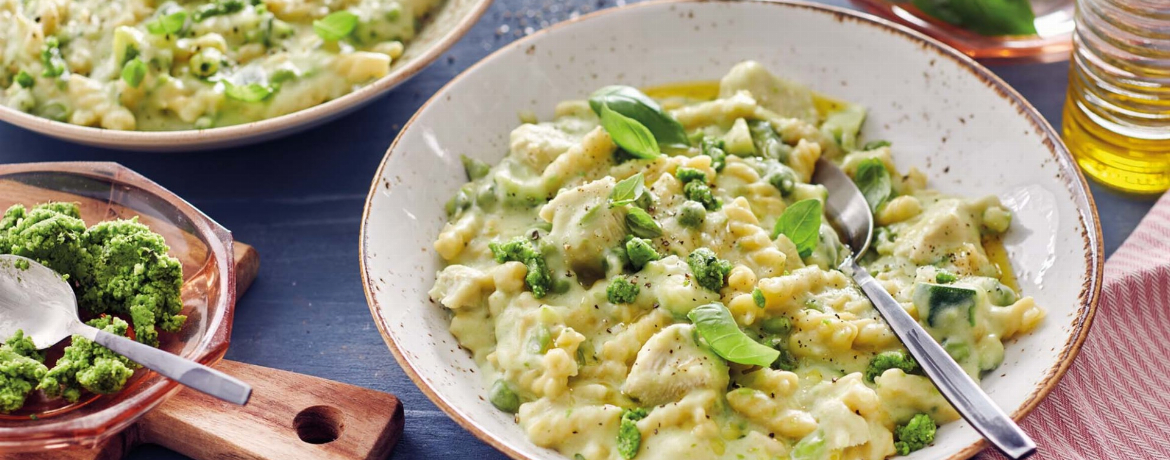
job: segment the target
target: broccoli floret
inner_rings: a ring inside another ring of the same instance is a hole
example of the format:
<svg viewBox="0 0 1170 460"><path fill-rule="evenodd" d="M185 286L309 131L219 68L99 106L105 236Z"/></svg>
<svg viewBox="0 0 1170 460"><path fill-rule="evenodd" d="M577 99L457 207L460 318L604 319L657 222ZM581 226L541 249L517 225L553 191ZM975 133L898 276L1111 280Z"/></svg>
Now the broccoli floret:
<svg viewBox="0 0 1170 460"><path fill-rule="evenodd" d="M624 459L633 459L636 455L640 447L641 439L641 433L636 424L636 422L647 416L647 410L640 408L625 410L621 418L617 440L617 449Z"/></svg>
<svg viewBox="0 0 1170 460"><path fill-rule="evenodd" d="M726 159L727 155L724 150L724 141L719 138L711 136L704 136L700 142L701 154L709 156L712 160L712 167L717 172L721 172L726 165Z"/></svg>
<svg viewBox="0 0 1170 460"><path fill-rule="evenodd" d="M625 244L625 249L627 258L631 266L635 272L640 270L649 262L657 260L661 258L660 254L655 250L650 240L631 236Z"/></svg>
<svg viewBox="0 0 1170 460"><path fill-rule="evenodd" d="M138 366L128 359L79 335L74 335L70 346L66 347L63 355L41 380L37 388L43 390L50 397L62 397L70 402L76 402L80 397L82 389L97 394L111 394L120 391ZM126 336L130 325L119 318L104 315L88 322L89 325L115 335Z"/></svg>
<svg viewBox="0 0 1170 460"><path fill-rule="evenodd" d="M606 290L608 302L615 304L626 304L633 303L640 292L640 287L623 276L614 276Z"/></svg>
<svg viewBox="0 0 1170 460"><path fill-rule="evenodd" d="M40 380L44 377L48 370L43 363L44 358L43 354L39 353L30 338L25 337L23 331L18 330L15 335L0 347L0 413L8 413L21 408L27 397L35 388Z"/></svg>
<svg viewBox="0 0 1170 460"><path fill-rule="evenodd" d="M903 425L898 425L894 432L896 441L895 448L899 455L907 455L924 447L934 441L937 426L933 419L926 414L917 414L910 421Z"/></svg>
<svg viewBox="0 0 1170 460"><path fill-rule="evenodd" d="M527 273L525 277L525 282L536 298L542 298L548 293L552 282L552 276L543 256L531 241L521 236L504 243L490 243L489 247L495 259L499 263L514 261L523 263L527 268Z"/></svg>
<svg viewBox="0 0 1170 460"><path fill-rule="evenodd" d="M717 292L723 287L724 279L732 269L731 263L726 260L720 259L710 249L704 248L698 248L687 257L688 264L699 285L709 290Z"/></svg>
<svg viewBox="0 0 1170 460"><path fill-rule="evenodd" d="M714 196L710 187L705 182L697 181L686 182L684 189L684 193L688 200L695 201L701 203L705 209L712 210L717 210L721 208L722 202Z"/></svg>
<svg viewBox="0 0 1170 460"><path fill-rule="evenodd" d="M706 210L702 204L698 202L687 200L680 206L678 216L679 223L685 226L695 228L699 227L705 220L706 214Z"/></svg>
<svg viewBox="0 0 1170 460"><path fill-rule="evenodd" d="M902 370L907 373L912 373L919 370L919 365L910 355L902 351L889 351L878 354L874 357L869 364L865 373L865 379L870 382L874 382L876 377L881 376L887 369L897 368Z"/></svg>
<svg viewBox="0 0 1170 460"><path fill-rule="evenodd" d="M699 181L705 183L707 182L707 177L705 173L697 169L685 167L678 167L675 174L678 179L685 184L694 181Z"/></svg>
<svg viewBox="0 0 1170 460"><path fill-rule="evenodd" d="M187 317L179 314L183 306L180 295L183 279L181 262L168 255L169 248L162 237L134 219L100 222L85 233L83 242L92 260L89 278L80 280L82 287L81 303L94 313L107 313L128 315L133 323L136 341L158 347L158 329L170 332L179 332Z"/></svg>

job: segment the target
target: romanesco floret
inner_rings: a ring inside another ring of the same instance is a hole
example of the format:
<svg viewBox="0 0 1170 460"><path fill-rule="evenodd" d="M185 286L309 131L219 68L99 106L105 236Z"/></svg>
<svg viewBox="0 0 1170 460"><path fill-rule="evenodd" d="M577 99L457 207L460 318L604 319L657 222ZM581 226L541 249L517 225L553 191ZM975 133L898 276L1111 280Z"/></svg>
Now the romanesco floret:
<svg viewBox="0 0 1170 460"><path fill-rule="evenodd" d="M608 302L615 304L626 304L633 303L640 292L639 286L623 276L614 276L606 290Z"/></svg>
<svg viewBox="0 0 1170 460"><path fill-rule="evenodd" d="M678 222L684 226L695 228L699 227L705 220L706 214L706 210L702 204L695 201L686 200L680 207L678 213Z"/></svg>
<svg viewBox="0 0 1170 460"><path fill-rule="evenodd" d="M707 177L705 173L697 169L686 167L679 167L676 171L675 175L684 184L694 181L698 181L703 183L707 183Z"/></svg>
<svg viewBox="0 0 1170 460"><path fill-rule="evenodd" d="M45 375L37 388L42 390L50 397L62 397L70 402L76 402L80 397L82 389L97 394L110 394L120 391L138 366L126 358L79 335L74 335L70 346L66 347L63 355ZM89 325L115 335L126 336L129 325L121 319L110 316L102 316L87 322Z"/></svg>
<svg viewBox="0 0 1170 460"><path fill-rule="evenodd" d="M26 337L22 331L18 330L15 335L0 347L0 413L8 413L21 408L27 397L35 388L39 382L45 375L48 369L43 363L44 358L43 354L39 353L30 338Z"/></svg>
<svg viewBox="0 0 1170 460"><path fill-rule="evenodd" d="M527 268L527 273L525 277L525 282L536 298L544 297L548 292L551 286L552 276L543 256L531 241L521 236L504 243L490 243L489 247L497 263L504 263L510 261L522 262Z"/></svg>
<svg viewBox="0 0 1170 460"><path fill-rule="evenodd" d="M701 154L709 156L712 160L712 167L717 172L721 172L726 165L726 159L727 155L724 150L724 141L719 138L711 136L704 136L700 142Z"/></svg>
<svg viewBox="0 0 1170 460"><path fill-rule="evenodd" d="M876 378L884 373L887 369L897 368L902 370L907 373L912 373L918 371L919 367L918 363L908 354L902 351L895 350L881 353L877 355L871 360L865 373L865 379L870 382L874 382Z"/></svg>
<svg viewBox="0 0 1170 460"><path fill-rule="evenodd" d="M726 260L719 259L714 252L706 248L698 248L687 257L688 264L698 284L707 289L717 292L724 286L724 278L728 275L732 268L731 263Z"/></svg>
<svg viewBox="0 0 1170 460"><path fill-rule="evenodd" d="M895 449L899 455L907 455L924 447L934 441L937 426L933 419L926 414L917 414L910 421L903 425L898 425L895 429Z"/></svg>

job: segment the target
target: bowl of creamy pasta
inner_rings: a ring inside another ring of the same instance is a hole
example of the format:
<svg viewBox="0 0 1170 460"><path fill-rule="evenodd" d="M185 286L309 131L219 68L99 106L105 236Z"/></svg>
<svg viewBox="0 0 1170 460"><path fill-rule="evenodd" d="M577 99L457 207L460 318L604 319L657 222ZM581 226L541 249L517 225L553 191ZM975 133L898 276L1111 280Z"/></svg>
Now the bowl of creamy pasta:
<svg viewBox="0 0 1170 460"><path fill-rule="evenodd" d="M859 185L876 216L875 243L861 262L1008 414L1020 420L1057 384L1088 331L1099 290L1102 259L1099 226L1087 187L1055 132L1016 92L970 59L919 34L857 13L802 3L673 1L617 8L563 24L506 47L451 82L418 112L391 147L373 182L363 220L361 255L365 288L375 322L404 370L436 404L472 433L515 459L780 459L968 458L986 445L951 408L838 264L849 254L823 214L826 189L810 182L818 158L836 162Z"/></svg>
<svg viewBox="0 0 1170 460"><path fill-rule="evenodd" d="M0 42L8 43L0 55L0 120L55 137L90 145L133 150L166 151L218 148L261 141L312 127L357 109L419 72L462 36L490 4L490 0L348 0L334 3L315 0L215 0L146 2L127 0L103 2L41 0L25 2L13 1L0 8Z"/></svg>

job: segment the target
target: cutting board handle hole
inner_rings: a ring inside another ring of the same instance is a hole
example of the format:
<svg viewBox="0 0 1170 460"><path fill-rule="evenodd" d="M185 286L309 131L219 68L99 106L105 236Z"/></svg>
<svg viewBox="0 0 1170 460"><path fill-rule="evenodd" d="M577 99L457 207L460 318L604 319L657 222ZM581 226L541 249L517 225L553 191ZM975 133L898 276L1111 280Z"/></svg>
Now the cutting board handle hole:
<svg viewBox="0 0 1170 460"><path fill-rule="evenodd" d="M339 438L344 428L343 415L339 409L329 406L320 405L306 408L294 416L293 425L300 439L304 442L312 444L326 444Z"/></svg>

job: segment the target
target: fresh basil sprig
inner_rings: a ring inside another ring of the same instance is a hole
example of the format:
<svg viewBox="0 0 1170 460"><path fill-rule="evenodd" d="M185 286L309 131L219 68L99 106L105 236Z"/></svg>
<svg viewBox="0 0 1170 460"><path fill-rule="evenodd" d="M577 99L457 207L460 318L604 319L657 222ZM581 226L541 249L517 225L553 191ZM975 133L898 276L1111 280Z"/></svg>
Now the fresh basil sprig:
<svg viewBox="0 0 1170 460"><path fill-rule="evenodd" d="M626 222L631 234L643 238L655 238L662 235L663 231L659 224L643 209L636 207L629 207L626 216Z"/></svg>
<svg viewBox="0 0 1170 460"><path fill-rule="evenodd" d="M722 303L713 303L694 308L687 315L688 319L694 324L699 334L708 344L717 355L729 361L741 364L768 367L779 357L779 351L754 341L741 330L729 311Z"/></svg>
<svg viewBox="0 0 1170 460"><path fill-rule="evenodd" d="M822 203L815 199L805 199L792 204L785 210L777 221L775 225L772 237L775 238L782 234L788 237L795 245L801 258L808 257L816 247L818 243L823 209Z"/></svg>
<svg viewBox="0 0 1170 460"><path fill-rule="evenodd" d="M892 188L890 174L883 162L876 158L872 158L860 162L854 176L854 181L864 196L869 205L872 212L876 212L892 195Z"/></svg>
<svg viewBox="0 0 1170 460"><path fill-rule="evenodd" d="M610 109L607 105L602 105L599 112L600 122L602 126L609 134L617 145L635 157L645 159L653 159L659 156L661 152L654 136L648 128L636 120Z"/></svg>
<svg viewBox="0 0 1170 460"><path fill-rule="evenodd" d="M603 106L607 106L614 111L635 120L647 128L661 146L680 148L688 147L690 142L684 129L680 123L668 114L652 99L635 88L629 86L615 85L604 87L594 92L590 97L589 102L592 109L600 116Z"/></svg>
<svg viewBox="0 0 1170 460"><path fill-rule="evenodd" d="M1038 32L1035 27L1035 16L1029 0L912 0L912 4L920 10L933 17L980 34L990 36L1015 35L1034 35Z"/></svg>
<svg viewBox="0 0 1170 460"><path fill-rule="evenodd" d="M350 35L355 29L358 23L359 19L357 15L348 11L343 10L334 12L319 20L313 21L313 29L318 36L327 41L338 41Z"/></svg>
<svg viewBox="0 0 1170 460"><path fill-rule="evenodd" d="M610 195L609 200L609 207L620 206L635 203L645 191L644 180L644 174L638 173L617 183Z"/></svg>

